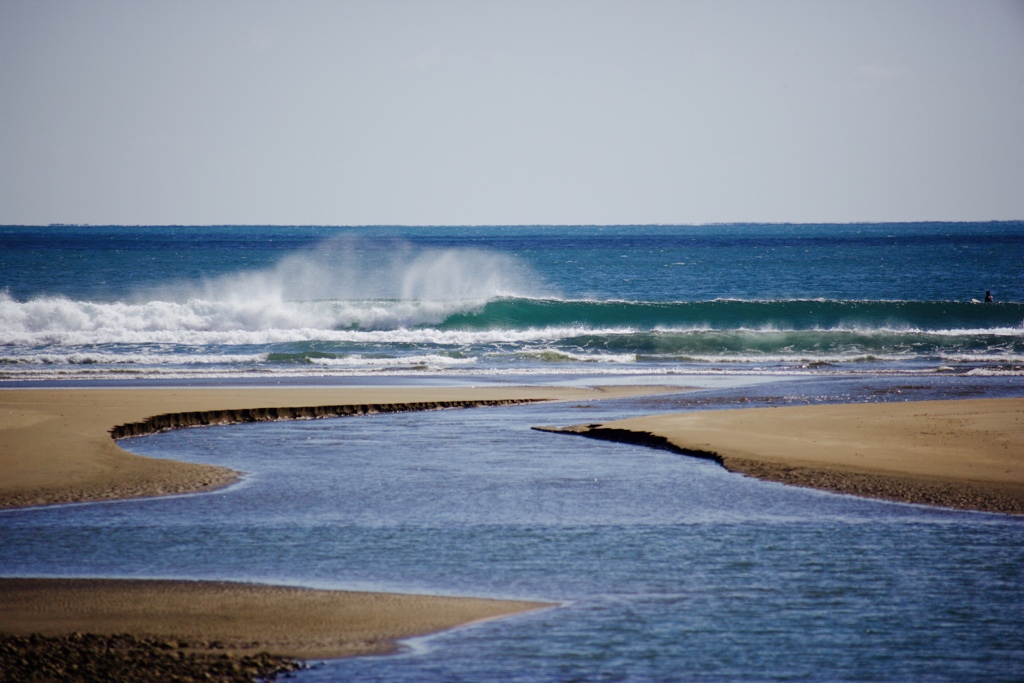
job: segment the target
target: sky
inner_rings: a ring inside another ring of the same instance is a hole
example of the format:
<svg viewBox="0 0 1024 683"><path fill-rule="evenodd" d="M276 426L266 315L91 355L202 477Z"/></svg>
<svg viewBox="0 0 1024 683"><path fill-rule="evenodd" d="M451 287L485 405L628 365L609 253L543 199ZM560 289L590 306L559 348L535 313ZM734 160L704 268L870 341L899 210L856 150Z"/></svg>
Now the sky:
<svg viewBox="0 0 1024 683"><path fill-rule="evenodd" d="M257 0L109 1L0 0L0 223L355 225L666 224L1024 219L1024 0L645 1L262 1Z"/></svg>

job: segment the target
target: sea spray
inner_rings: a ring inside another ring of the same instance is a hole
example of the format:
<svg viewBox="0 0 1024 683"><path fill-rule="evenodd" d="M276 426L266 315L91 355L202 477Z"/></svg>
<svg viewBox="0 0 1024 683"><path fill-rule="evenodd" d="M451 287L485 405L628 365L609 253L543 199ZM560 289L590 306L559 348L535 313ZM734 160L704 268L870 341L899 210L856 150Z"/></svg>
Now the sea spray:
<svg viewBox="0 0 1024 683"><path fill-rule="evenodd" d="M20 303L7 292L0 292L0 323L5 343L41 342L100 343L112 341L144 342L146 333L157 333L151 340L161 343L191 343L196 340L187 334L176 340L172 333L283 330L395 329L441 323L454 313L476 311L496 297L544 292L540 279L526 265L512 257L476 249L421 250L393 241L385 251L379 243L338 238L285 257L271 268L235 272L195 282L181 281L142 288L125 301L75 301L63 296L38 297Z"/></svg>
<svg viewBox="0 0 1024 683"><path fill-rule="evenodd" d="M472 248L420 249L398 240L373 240L339 237L286 256L269 268L228 273L196 282L184 281L141 289L133 296L136 301L166 300L178 302L195 299L241 304L247 302L394 300L428 302L484 302L502 296L536 297L553 294L551 288L544 285L542 278L523 261L510 255Z"/></svg>

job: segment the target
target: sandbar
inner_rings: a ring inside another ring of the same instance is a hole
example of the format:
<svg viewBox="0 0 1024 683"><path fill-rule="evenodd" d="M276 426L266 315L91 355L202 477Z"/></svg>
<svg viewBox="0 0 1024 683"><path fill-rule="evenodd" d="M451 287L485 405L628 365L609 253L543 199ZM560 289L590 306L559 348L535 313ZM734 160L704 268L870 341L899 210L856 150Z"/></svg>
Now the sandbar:
<svg viewBox="0 0 1024 683"><path fill-rule="evenodd" d="M458 626L553 606L542 602L364 592L337 591L226 582L81 579L0 578L0 634L58 636L79 632L106 635L128 633L137 638L150 638L199 651L215 650L239 655L266 651L275 655L308 660L394 652L397 639L428 634Z"/></svg>
<svg viewBox="0 0 1024 683"><path fill-rule="evenodd" d="M1008 398L738 409L654 415L595 424L540 429L648 445L715 460L729 470L767 480L868 497L955 508L1024 515L1024 399Z"/></svg>
<svg viewBox="0 0 1024 683"><path fill-rule="evenodd" d="M511 386L503 387L411 388L352 388L20 389L0 390L0 508L144 497L214 490L234 482L241 474L227 468L137 456L124 451L112 437L142 434L175 427L262 420L319 417L399 410L413 410L545 400L583 400L681 390L667 387L612 387L590 388Z"/></svg>

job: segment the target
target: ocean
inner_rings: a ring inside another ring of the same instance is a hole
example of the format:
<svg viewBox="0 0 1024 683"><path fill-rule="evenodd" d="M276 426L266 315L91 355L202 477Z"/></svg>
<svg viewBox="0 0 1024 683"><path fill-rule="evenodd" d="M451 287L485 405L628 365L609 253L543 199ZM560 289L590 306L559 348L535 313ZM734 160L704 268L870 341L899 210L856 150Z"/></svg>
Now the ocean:
<svg viewBox="0 0 1024 683"><path fill-rule="evenodd" d="M560 375L762 375L781 376L938 373L1015 376L1024 373L1024 222L917 224L375 228L289 227L1 227L0 241L0 382L67 380L431 376L475 378ZM995 303L979 305L988 290Z"/></svg>
<svg viewBox="0 0 1024 683"><path fill-rule="evenodd" d="M1021 681L1024 675L1024 523L1020 517L884 502L785 486L730 474L712 462L643 447L533 431L531 425L587 423L662 412L771 406L1024 396L1024 223L783 226L779 225L462 228L102 227L0 228L0 386L378 386L647 383L696 388L659 396L187 429L123 440L121 446L143 455L225 465L248 473L239 484L210 494L0 511L0 575L212 579L343 589L547 600L559 607L407 641L402 655L322 662L295 676L306 683L361 681Z"/></svg>

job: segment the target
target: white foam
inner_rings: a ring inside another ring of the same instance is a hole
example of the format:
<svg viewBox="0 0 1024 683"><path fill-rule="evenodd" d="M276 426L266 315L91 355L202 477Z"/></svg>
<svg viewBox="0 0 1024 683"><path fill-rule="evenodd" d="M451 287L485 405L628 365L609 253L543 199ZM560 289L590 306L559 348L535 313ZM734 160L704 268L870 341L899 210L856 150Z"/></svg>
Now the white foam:
<svg viewBox="0 0 1024 683"><path fill-rule="evenodd" d="M255 354L191 354L144 352L109 353L77 351L79 352L57 353L52 352L0 355L0 364L7 365L185 365L237 364L265 362L269 355L265 353Z"/></svg>
<svg viewBox="0 0 1024 683"><path fill-rule="evenodd" d="M171 365L147 366L0 366L0 382L31 380L35 381L83 379L93 380L114 379L211 379L319 377L355 377L378 376L397 377L431 375L458 377L515 377L586 376L656 377L660 376L787 377L839 376L860 375L863 371L854 365L811 367L802 364L742 363L725 363L717 359L706 366L691 362L677 363L624 365L616 363L573 363L559 364L553 368L550 363L522 364L490 366L484 364L460 366L398 363L388 366L361 366L294 365L184 366ZM872 374L895 376L957 373L957 369L945 366L924 367L872 367ZM1018 367L987 367L961 370L965 375L992 376L1022 376L1024 372Z"/></svg>
<svg viewBox="0 0 1024 683"><path fill-rule="evenodd" d="M176 302L156 300L139 303L116 302L106 303L74 301L61 297L46 297L18 303L5 294L0 295L0 342L17 344L62 343L256 343L315 338L345 328L380 330L439 323L454 312L469 312L483 305L484 301L468 300L438 302L408 301L328 301L238 300L226 301L199 299Z"/></svg>
<svg viewBox="0 0 1024 683"><path fill-rule="evenodd" d="M478 359L474 357L459 358L433 354L425 354L382 358L358 355L330 358L312 358L308 361L314 365L327 366L335 368L376 368L422 366L441 368L472 365L476 363Z"/></svg>
<svg viewBox="0 0 1024 683"><path fill-rule="evenodd" d="M168 289L150 293L150 298L131 301L104 302L74 301L64 297L43 297L21 302L0 291L0 343L37 346L48 344L78 345L97 344L260 344L316 340L364 343L427 343L449 345L553 340L585 335L627 335L642 331L632 327L592 327L569 325L512 329L442 330L436 327L452 315L477 313L493 298L516 290L506 272L516 270L497 257L460 251L416 255L398 266L357 273L360 277L395 276L396 281L384 288L399 298L322 298L321 293L346 289L362 292L370 287L343 287L321 263L286 259L278 268L253 274L238 274L203 283L202 292ZM802 330L771 327L719 329L704 325L686 326L656 326L651 332L663 335L803 335L826 334L913 336L946 338L984 336L1018 340L1024 337L1024 327L927 330L912 328L843 326ZM192 294L191 298L160 298L172 294ZM316 288L308 280L322 278L326 283ZM309 287L306 298L288 298Z"/></svg>
<svg viewBox="0 0 1024 683"><path fill-rule="evenodd" d="M506 296L543 296L551 294L528 266L513 257L475 249L413 250L396 241L383 251L377 241L372 248L358 240L339 238L287 257L271 268L235 273L195 282L180 282L148 288L123 301L109 302L75 301L65 297L41 297L21 302L0 291L0 343L27 344L52 343L253 343L322 338L307 331L368 330L393 330L441 323L452 314L477 312L487 301Z"/></svg>
<svg viewBox="0 0 1024 683"><path fill-rule="evenodd" d="M887 335L898 336L911 335L952 337L990 335L1024 338L1024 325L1016 327L928 329L908 326L903 327L862 325L858 326L839 325L830 327L788 328L769 324L753 327L748 326L724 328L701 324L689 326L654 326L652 331L669 334L729 333L764 334L803 334L814 333L827 334L844 333L854 335Z"/></svg>
<svg viewBox="0 0 1024 683"><path fill-rule="evenodd" d="M589 353L570 352L563 349L542 348L518 351L517 356L535 359L547 362L569 361L580 362L591 362L620 363L624 364L637 362L637 355L632 353L620 354L612 354L599 352Z"/></svg>
<svg viewBox="0 0 1024 683"><path fill-rule="evenodd" d="M442 330L433 327L454 313L478 311L486 302L481 300L413 301L401 300L319 300L315 301L251 300L218 301L195 298L181 303L157 300L138 303L117 302L105 303L74 301L61 297L48 297L19 302L0 292L0 343L33 346L52 344L71 345L122 344L249 345L319 340L360 343L423 343L449 345L552 340L587 334L606 335L634 333L634 329L586 328L571 326L520 329Z"/></svg>

